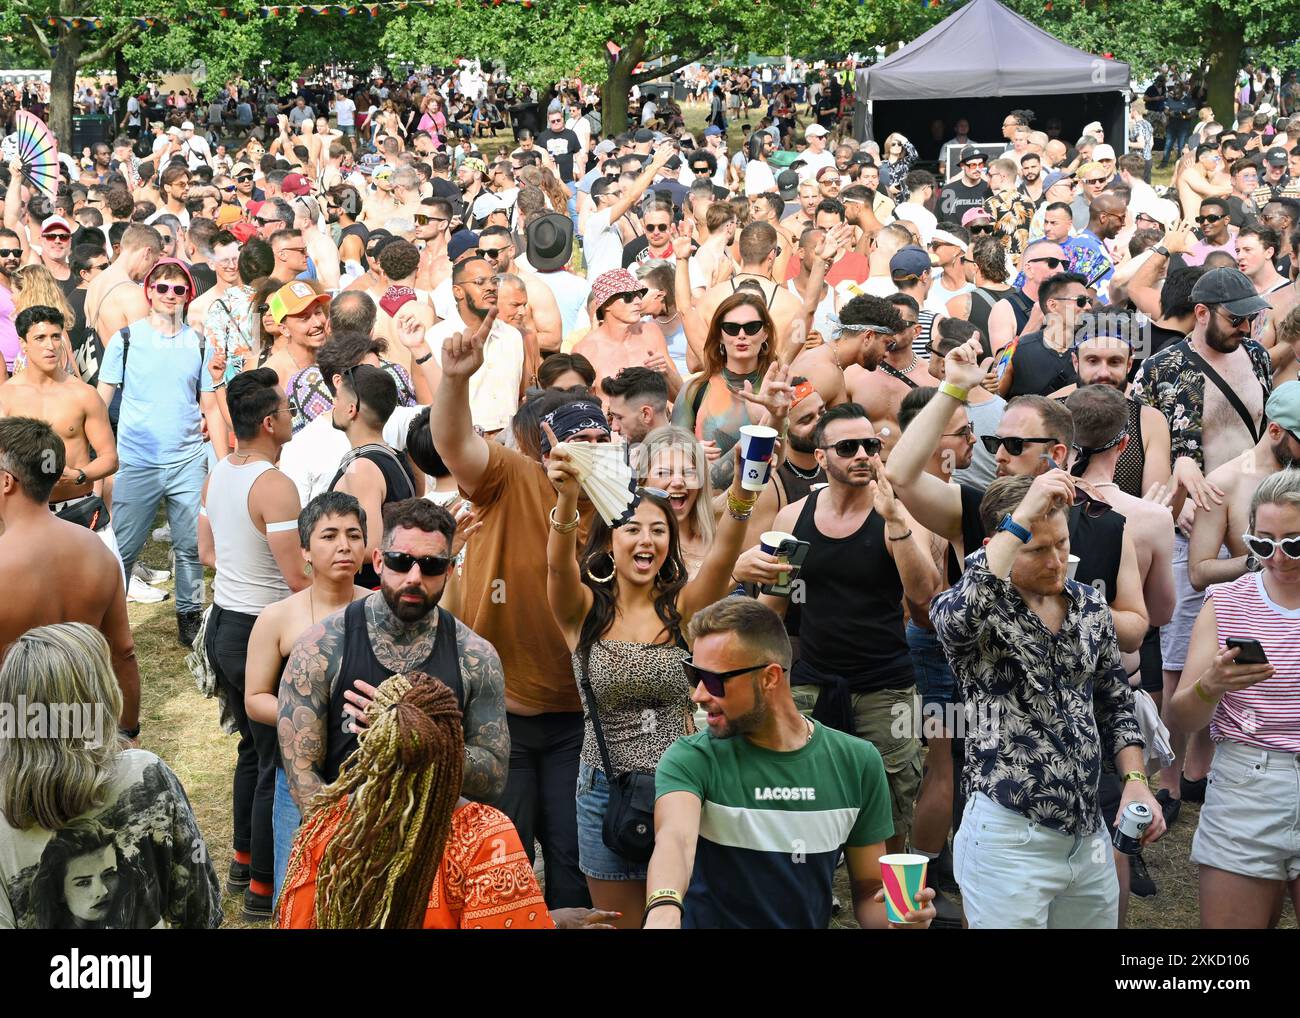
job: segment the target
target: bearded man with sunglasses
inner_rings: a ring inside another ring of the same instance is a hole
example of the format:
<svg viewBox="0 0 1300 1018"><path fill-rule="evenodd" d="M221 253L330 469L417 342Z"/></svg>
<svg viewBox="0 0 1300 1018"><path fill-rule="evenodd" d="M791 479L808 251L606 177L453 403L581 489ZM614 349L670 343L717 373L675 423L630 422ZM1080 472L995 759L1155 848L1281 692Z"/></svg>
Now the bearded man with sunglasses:
<svg viewBox="0 0 1300 1018"><path fill-rule="evenodd" d="M1086 279L1081 275L1063 272L1052 276L1040 286L1038 301L1043 317L1042 330L1021 335L999 379L998 394L1008 399L1027 394L1047 395L1078 380L1071 356L1080 315L1091 302L1086 290Z"/></svg>
<svg viewBox="0 0 1300 1018"><path fill-rule="evenodd" d="M826 471L828 485L779 511L772 526L811 545L798 578L804 592L800 617L800 655L790 673L792 695L798 708L824 724L872 742L882 757L889 784L894 833L887 842L891 851L902 851L911 828L914 804L921 783L920 705L903 620L903 601L924 606L940 587L940 574L930 555L927 536L913 522L883 473L882 445L863 407L848 402L825 412L813 432L817 463ZM759 599L783 616L789 599L765 594Z"/></svg>

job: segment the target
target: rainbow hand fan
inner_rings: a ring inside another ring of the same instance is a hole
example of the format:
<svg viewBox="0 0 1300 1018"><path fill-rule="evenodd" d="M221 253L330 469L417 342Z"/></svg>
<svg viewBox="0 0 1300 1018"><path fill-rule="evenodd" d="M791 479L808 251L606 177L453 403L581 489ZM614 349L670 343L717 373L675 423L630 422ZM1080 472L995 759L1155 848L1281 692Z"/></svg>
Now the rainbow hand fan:
<svg viewBox="0 0 1300 1018"><path fill-rule="evenodd" d="M24 175L30 184L52 201L56 198L59 172L57 142L46 124L27 110L18 110L14 116L16 127L17 157L23 164Z"/></svg>
<svg viewBox="0 0 1300 1018"><path fill-rule="evenodd" d="M565 449L577 470L580 485L604 521L613 529L630 520L639 500L636 477L626 459L623 445L580 442L576 443L561 443L556 447Z"/></svg>

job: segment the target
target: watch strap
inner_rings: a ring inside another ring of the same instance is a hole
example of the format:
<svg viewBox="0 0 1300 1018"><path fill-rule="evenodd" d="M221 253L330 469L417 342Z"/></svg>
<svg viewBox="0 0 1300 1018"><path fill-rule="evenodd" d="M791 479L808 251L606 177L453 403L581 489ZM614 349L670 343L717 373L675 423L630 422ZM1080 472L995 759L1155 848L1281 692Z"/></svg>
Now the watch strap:
<svg viewBox="0 0 1300 1018"><path fill-rule="evenodd" d="M1013 519L1010 513L1004 515L997 528L998 532L1006 531L1014 535L1026 544L1032 539L1032 535L1031 531L1017 523Z"/></svg>

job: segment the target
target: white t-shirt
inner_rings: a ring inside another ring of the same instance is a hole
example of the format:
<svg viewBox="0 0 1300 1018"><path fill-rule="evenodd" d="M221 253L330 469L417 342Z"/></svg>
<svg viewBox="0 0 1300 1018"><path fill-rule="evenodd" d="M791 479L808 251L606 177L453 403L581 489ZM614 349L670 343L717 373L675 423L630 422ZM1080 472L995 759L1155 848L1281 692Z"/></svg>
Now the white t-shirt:
<svg viewBox="0 0 1300 1018"><path fill-rule="evenodd" d="M767 192L775 192L779 191L773 172L768 164L759 160L749 160L746 165L744 181L746 197L750 197Z"/></svg>
<svg viewBox="0 0 1300 1018"><path fill-rule="evenodd" d="M587 279L593 281L603 272L622 267L623 240L618 228L610 223L610 207L588 215L583 234L583 252L587 265Z"/></svg>
<svg viewBox="0 0 1300 1018"><path fill-rule="evenodd" d="M212 159L212 155L208 140L196 134L191 138L186 140L182 147L182 153L186 156L191 169L210 164Z"/></svg>
<svg viewBox="0 0 1300 1018"><path fill-rule="evenodd" d="M834 155L828 151L824 150L820 153L816 153L806 150L800 154L800 159L806 164L797 172L801 181L814 178L819 170L825 167L835 165Z"/></svg>
<svg viewBox="0 0 1300 1018"><path fill-rule="evenodd" d="M524 363L524 348L522 334L515 328L499 320L494 324L484 349L484 363L470 379L469 394L473 424L487 432L499 431L507 426L517 410ZM443 343L452 334L466 331L468 327L457 313L429 328L425 338L440 366Z"/></svg>
<svg viewBox="0 0 1300 1018"><path fill-rule="evenodd" d="M651 124L655 118L657 110L656 104L652 101L647 101L642 108L641 120L642 126L647 126Z"/></svg>
<svg viewBox="0 0 1300 1018"><path fill-rule="evenodd" d="M345 127L351 127L355 125L355 103L344 95L335 100L335 111L337 119L337 124L340 128Z"/></svg>
<svg viewBox="0 0 1300 1018"><path fill-rule="evenodd" d="M349 447L346 434L333 427L330 412L325 412L315 418L295 434L283 448L278 463L278 468L293 481L298 490L301 504L305 506L312 498L326 491ZM388 445L399 452L404 451L407 431L412 420L424 409L419 406L411 407L397 406L383 428L383 438Z"/></svg>
<svg viewBox="0 0 1300 1018"><path fill-rule="evenodd" d="M138 99L133 95L127 100L128 126L139 126L140 122L140 105Z"/></svg>

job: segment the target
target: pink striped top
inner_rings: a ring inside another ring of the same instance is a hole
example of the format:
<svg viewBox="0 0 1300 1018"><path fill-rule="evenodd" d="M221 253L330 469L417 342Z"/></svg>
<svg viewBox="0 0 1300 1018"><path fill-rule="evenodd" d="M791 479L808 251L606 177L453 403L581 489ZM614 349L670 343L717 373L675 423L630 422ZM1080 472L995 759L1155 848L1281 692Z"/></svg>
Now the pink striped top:
<svg viewBox="0 0 1300 1018"><path fill-rule="evenodd" d="M1300 609L1286 609L1271 601L1264 587L1262 573L1248 573L1230 583L1214 585L1207 590L1207 602L1212 598L1216 610L1218 643L1221 649L1229 637L1258 640L1275 670L1274 676L1245 690L1226 694L1215 709L1210 725L1211 737L1216 742L1227 739L1253 747L1290 753L1300 753Z"/></svg>

